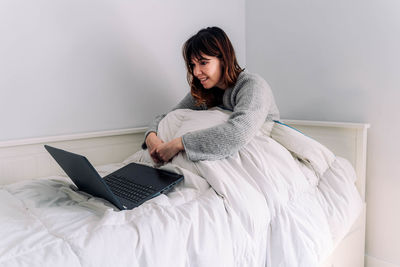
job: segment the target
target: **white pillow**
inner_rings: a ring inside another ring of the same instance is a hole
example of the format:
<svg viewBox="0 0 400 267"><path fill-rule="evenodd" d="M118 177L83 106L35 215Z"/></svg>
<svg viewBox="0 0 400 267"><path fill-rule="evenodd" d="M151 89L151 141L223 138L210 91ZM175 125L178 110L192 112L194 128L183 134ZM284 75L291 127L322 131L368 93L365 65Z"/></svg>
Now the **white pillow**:
<svg viewBox="0 0 400 267"><path fill-rule="evenodd" d="M158 136L166 142L190 132L208 128L221 124L227 121L229 117L231 112L222 110L223 109L216 108L212 109L206 110L201 110L181 109L175 110L167 114L160 122L158 128Z"/></svg>
<svg viewBox="0 0 400 267"><path fill-rule="evenodd" d="M212 127L226 122L229 118L232 112L216 107L208 110L201 110L181 109L175 110L167 114L160 122L158 128L158 136L163 140L167 142L173 139L181 136L187 133ZM260 130L257 134L262 135L270 136L271 132L274 122L269 121L264 123Z"/></svg>
<svg viewBox="0 0 400 267"><path fill-rule="evenodd" d="M335 159L335 155L327 148L318 142L311 138L305 135L299 131L287 125L283 124L279 122L276 122L273 127L271 133L271 137L291 152L297 157L304 162L312 167L320 178L331 165Z"/></svg>

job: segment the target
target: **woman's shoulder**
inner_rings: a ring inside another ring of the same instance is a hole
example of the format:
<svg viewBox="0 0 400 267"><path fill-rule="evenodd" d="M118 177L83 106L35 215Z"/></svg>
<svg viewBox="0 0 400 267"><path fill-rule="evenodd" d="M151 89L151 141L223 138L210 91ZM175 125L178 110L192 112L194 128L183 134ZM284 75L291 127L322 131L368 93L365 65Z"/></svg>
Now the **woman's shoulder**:
<svg viewBox="0 0 400 267"><path fill-rule="evenodd" d="M235 87L238 89L244 88L255 89L266 89L270 90L270 86L269 85L263 77L258 74L249 72L244 70L239 74Z"/></svg>

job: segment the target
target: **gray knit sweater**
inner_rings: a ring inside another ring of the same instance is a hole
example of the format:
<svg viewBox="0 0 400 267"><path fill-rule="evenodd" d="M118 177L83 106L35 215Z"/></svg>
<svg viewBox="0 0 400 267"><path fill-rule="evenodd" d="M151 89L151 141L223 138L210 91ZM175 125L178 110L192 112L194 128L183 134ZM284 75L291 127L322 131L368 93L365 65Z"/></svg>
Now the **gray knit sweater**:
<svg viewBox="0 0 400 267"><path fill-rule="evenodd" d="M274 99L272 91L266 81L258 75L242 71L239 75L236 84L231 88L225 89L223 96L223 103L222 108L233 111L227 122L216 126L205 129L187 133L182 136L182 140L185 151L189 159L193 161L206 160L216 160L225 158L235 153L252 139L266 120L279 120L279 112ZM199 107L195 106L195 101L189 92L171 111L178 109L204 110L207 107ZM159 123L167 114L163 114L156 117L150 125L145 135L145 138L151 132L157 133Z"/></svg>

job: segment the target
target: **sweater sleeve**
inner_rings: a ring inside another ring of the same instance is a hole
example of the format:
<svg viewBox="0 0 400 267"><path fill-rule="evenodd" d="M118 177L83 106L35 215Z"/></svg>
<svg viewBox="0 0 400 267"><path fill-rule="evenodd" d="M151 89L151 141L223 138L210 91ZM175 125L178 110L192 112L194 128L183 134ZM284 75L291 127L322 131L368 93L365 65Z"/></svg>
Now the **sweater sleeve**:
<svg viewBox="0 0 400 267"><path fill-rule="evenodd" d="M199 110L204 109L204 107L195 105L195 101L190 92L186 94L186 95L177 105L170 110L170 112L177 109L188 109ZM147 137L151 132L155 132L157 134L158 130L158 126L160 122L168 113L164 113L155 117L155 118L148 126L148 128L146 132L145 131L144 141L141 148L146 149L147 147L145 141Z"/></svg>
<svg viewBox="0 0 400 267"><path fill-rule="evenodd" d="M273 100L269 97L271 93L268 84L262 79L240 81L241 84L235 85L235 92L232 92L231 101L233 105L233 111L227 122L213 127L185 134L182 138L183 144L188 158L193 161L206 160L216 160L225 158L238 151L254 137L265 121L267 117L269 109Z"/></svg>

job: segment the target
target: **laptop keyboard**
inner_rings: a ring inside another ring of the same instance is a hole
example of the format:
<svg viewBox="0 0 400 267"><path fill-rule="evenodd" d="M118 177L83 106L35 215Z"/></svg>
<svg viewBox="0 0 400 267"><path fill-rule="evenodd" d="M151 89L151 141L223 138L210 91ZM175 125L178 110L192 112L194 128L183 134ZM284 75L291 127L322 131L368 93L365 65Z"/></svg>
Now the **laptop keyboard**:
<svg viewBox="0 0 400 267"><path fill-rule="evenodd" d="M120 197L131 201L136 203L146 198L156 192L153 188L144 186L136 183L126 178L120 176L114 175L109 175L104 179L114 194Z"/></svg>

